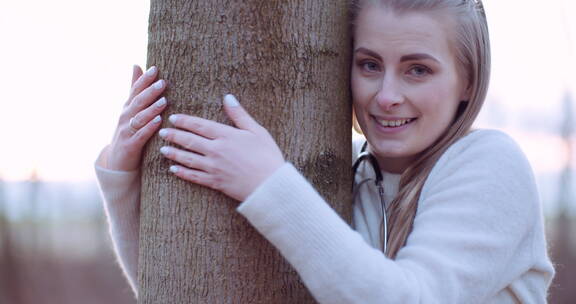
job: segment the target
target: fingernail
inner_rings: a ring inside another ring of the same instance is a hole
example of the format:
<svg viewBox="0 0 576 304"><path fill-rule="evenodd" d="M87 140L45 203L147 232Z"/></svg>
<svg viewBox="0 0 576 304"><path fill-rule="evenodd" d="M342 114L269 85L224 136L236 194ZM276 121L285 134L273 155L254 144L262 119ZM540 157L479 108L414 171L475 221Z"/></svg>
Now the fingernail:
<svg viewBox="0 0 576 304"><path fill-rule="evenodd" d="M227 94L224 98L224 102L227 106L234 107L239 106L239 103L235 96L234 96L231 94Z"/></svg>
<svg viewBox="0 0 576 304"><path fill-rule="evenodd" d="M156 81L153 85L154 88L157 89L161 89L163 86L164 82L165 81L161 79L161 80Z"/></svg>
<svg viewBox="0 0 576 304"><path fill-rule="evenodd" d="M177 173L179 170L180 169L176 166L170 166L169 170L173 173Z"/></svg>
<svg viewBox="0 0 576 304"><path fill-rule="evenodd" d="M156 66L154 66L150 67L146 72L147 77L148 76L152 76L156 71L157 70Z"/></svg>
<svg viewBox="0 0 576 304"><path fill-rule="evenodd" d="M177 119L178 118L176 114L173 114L169 116L169 121L174 124L176 123Z"/></svg>
<svg viewBox="0 0 576 304"><path fill-rule="evenodd" d="M153 119L153 123L159 123L161 121L161 117L159 115L157 116Z"/></svg>
<svg viewBox="0 0 576 304"><path fill-rule="evenodd" d="M168 146L164 146L160 148L160 152L164 155L167 155L169 153L170 149Z"/></svg>
<svg viewBox="0 0 576 304"><path fill-rule="evenodd" d="M159 108L163 107L166 103L166 99L167 98L163 97L156 102L156 107Z"/></svg>
<svg viewBox="0 0 576 304"><path fill-rule="evenodd" d="M165 138L168 133L169 132L165 129L161 129L159 132L160 137Z"/></svg>

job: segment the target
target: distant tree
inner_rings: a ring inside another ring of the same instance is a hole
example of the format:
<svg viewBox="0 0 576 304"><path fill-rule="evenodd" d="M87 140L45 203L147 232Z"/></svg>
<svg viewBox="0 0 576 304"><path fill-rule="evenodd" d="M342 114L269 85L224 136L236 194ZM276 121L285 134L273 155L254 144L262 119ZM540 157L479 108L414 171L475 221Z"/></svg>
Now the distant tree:
<svg viewBox="0 0 576 304"><path fill-rule="evenodd" d="M16 245L14 241L13 242L11 227L7 217L7 203L5 200L4 187L4 183L2 179L0 179L0 303L12 303L17 304L22 303L22 298L20 292L21 285L19 262L16 258Z"/></svg>
<svg viewBox="0 0 576 304"><path fill-rule="evenodd" d="M566 287L573 285L576 280L576 253L574 249L576 245L573 232L576 221L573 216L570 216L570 205L575 204L574 190L572 186L574 182L573 174L574 170L573 161L575 125L573 114L573 100L570 94L566 92L563 105L563 121L560 132L566 148L566 155L567 157L560 175L558 194L558 216L555 218L552 239L552 254L553 260L557 265L556 270L557 272L551 290L550 303L573 303L576 298L576 289Z"/></svg>
<svg viewBox="0 0 576 304"><path fill-rule="evenodd" d="M299 168L343 217L350 219L351 185L351 112L349 90L349 40L347 18L347 0L298 0L294 1L262 0L231 1L152 0L150 11L148 65L156 65L170 85L166 93L170 106L164 118L173 113L186 113L226 122L221 106L222 96L227 93L234 93L246 109L275 137L286 158ZM216 192L178 180L167 172L170 164L157 152L163 143L157 137L149 143L143 163L139 278L141 303L314 303L312 298L292 269L272 246L250 226L235 210L237 203Z"/></svg>

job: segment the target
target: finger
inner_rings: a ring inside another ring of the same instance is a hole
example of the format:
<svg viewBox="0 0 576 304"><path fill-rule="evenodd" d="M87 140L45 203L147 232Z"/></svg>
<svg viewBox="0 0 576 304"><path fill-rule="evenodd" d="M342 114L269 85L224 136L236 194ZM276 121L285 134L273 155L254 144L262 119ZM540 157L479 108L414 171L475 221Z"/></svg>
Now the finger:
<svg viewBox="0 0 576 304"><path fill-rule="evenodd" d="M134 132L133 138L135 145L139 148L143 147L155 133L158 130L161 125L161 120L162 122L161 115L160 117L159 115L155 117L144 126L141 128L135 133Z"/></svg>
<svg viewBox="0 0 576 304"><path fill-rule="evenodd" d="M132 78L131 85L133 86L134 84L141 75L142 77L143 72L140 66L138 65L134 65L133 68Z"/></svg>
<svg viewBox="0 0 576 304"><path fill-rule="evenodd" d="M168 146L164 146L159 150L165 157L178 163L188 168L193 169L200 170L206 172L210 172L210 167L208 164L208 160L205 156L191 152L183 150Z"/></svg>
<svg viewBox="0 0 576 304"><path fill-rule="evenodd" d="M127 110L127 115L131 117L135 115L154 102L162 93L166 87L166 82L162 79L157 81L153 84L142 91L135 97L129 106Z"/></svg>
<svg viewBox="0 0 576 304"><path fill-rule="evenodd" d="M166 108L167 102L164 96L157 101L153 104L133 116L131 126L136 129L139 129L159 114Z"/></svg>
<svg viewBox="0 0 576 304"><path fill-rule="evenodd" d="M145 89L150 86L151 83L155 81L158 73L158 69L154 66L152 66L135 81L131 88L131 89L128 100L129 102L133 100L135 96L136 96Z"/></svg>
<svg viewBox="0 0 576 304"><path fill-rule="evenodd" d="M233 95L229 94L224 97L224 107L227 114L238 128L251 131L254 131L261 127L244 109L239 103L237 99Z"/></svg>
<svg viewBox="0 0 576 304"><path fill-rule="evenodd" d="M137 80L137 79L141 77L143 73L141 68L137 65L133 65L132 75L131 86L130 90L132 93L134 85ZM129 97L124 104L124 107L127 107L130 103L132 99L131 94L131 92Z"/></svg>
<svg viewBox="0 0 576 304"><path fill-rule="evenodd" d="M218 187L213 180L210 174L199 170L190 169L182 166L176 165L172 165L169 169L171 173L172 173L178 177L187 181L211 188L217 190Z"/></svg>
<svg viewBox="0 0 576 304"><path fill-rule="evenodd" d="M160 130L159 134L163 139L168 141L179 145L185 149L199 154L206 155L210 153L212 145L212 140L206 138L187 131L183 131L178 129L166 128Z"/></svg>
<svg viewBox="0 0 576 304"><path fill-rule="evenodd" d="M169 116L169 120L174 126L194 133L207 138L213 139L223 136L238 129L233 128L233 127L210 120L205 119L198 117L182 114L174 114Z"/></svg>

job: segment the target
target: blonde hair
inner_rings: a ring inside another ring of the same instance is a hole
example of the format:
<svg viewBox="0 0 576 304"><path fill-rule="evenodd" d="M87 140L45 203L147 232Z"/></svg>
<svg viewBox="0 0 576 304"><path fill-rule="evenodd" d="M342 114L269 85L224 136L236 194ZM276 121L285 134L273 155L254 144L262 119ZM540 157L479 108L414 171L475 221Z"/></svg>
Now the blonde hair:
<svg viewBox="0 0 576 304"><path fill-rule="evenodd" d="M441 12L451 16L456 25L453 40L460 75L466 78L469 100L461 102L453 122L432 145L420 153L416 161L407 168L402 174L398 193L388 207L387 217L388 227L387 256L395 260L397 253L406 243L408 236L412 230L421 192L425 182L434 165L441 156L451 145L470 131L472 124L478 115L485 99L489 83L490 69L490 46L487 22L483 6L480 0L352 0L351 17L352 28L359 12L366 3L379 4L386 8L400 14L408 12Z"/></svg>

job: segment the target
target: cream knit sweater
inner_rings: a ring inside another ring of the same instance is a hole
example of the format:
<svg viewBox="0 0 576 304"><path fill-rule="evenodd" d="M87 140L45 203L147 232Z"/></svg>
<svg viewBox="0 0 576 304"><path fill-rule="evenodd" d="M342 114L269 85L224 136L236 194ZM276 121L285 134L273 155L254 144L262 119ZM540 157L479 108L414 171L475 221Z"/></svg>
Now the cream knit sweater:
<svg viewBox="0 0 576 304"><path fill-rule="evenodd" d="M497 131L482 130L473 132L450 147L434 167L423 188L413 229L404 248L399 251L396 260L387 259L377 248L380 218L379 199L369 187L362 191L354 209L355 231L336 214L300 173L289 162L280 168L236 209L266 238L276 247L295 269L318 302L334 304L339 303L545 303L547 290L554 275L554 270L547 254L541 207L531 168L517 145L506 135ZM103 169L97 160L96 171L101 188L115 250L132 287L136 290L138 234L139 172L120 172ZM390 200L397 191L399 176L385 173L386 201ZM358 176L366 175L366 168L361 168Z"/></svg>

